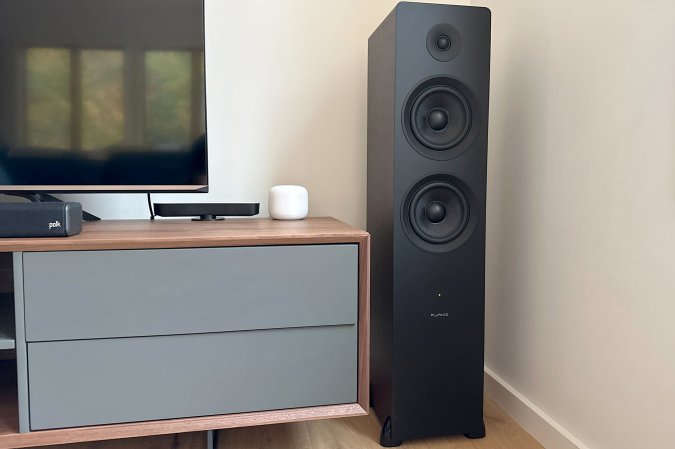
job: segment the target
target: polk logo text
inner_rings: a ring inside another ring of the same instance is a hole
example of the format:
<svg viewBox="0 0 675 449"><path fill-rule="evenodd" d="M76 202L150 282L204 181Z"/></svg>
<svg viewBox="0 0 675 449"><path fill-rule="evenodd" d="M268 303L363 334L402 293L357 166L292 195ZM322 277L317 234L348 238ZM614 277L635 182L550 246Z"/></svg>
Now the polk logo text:
<svg viewBox="0 0 675 449"><path fill-rule="evenodd" d="M58 220L54 222L49 222L48 227L51 231L51 229L60 228L63 226L61 224Z"/></svg>

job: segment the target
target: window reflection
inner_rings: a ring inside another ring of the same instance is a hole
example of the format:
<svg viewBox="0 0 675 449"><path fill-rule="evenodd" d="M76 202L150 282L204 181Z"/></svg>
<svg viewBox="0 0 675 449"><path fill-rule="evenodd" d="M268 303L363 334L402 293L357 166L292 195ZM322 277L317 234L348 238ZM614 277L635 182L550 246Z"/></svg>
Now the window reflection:
<svg viewBox="0 0 675 449"><path fill-rule="evenodd" d="M71 144L71 94L70 90L71 72L70 52L66 49L38 48L31 48L26 53L26 127L25 131L27 144L34 147L69 148Z"/></svg>
<svg viewBox="0 0 675 449"><path fill-rule="evenodd" d="M187 144L191 139L191 88L192 84L191 61L191 53L186 51L148 51L145 55L145 80L146 84L145 117L145 142L152 145Z"/></svg>
<svg viewBox="0 0 675 449"><path fill-rule="evenodd" d="M29 146L58 149L95 150L126 144L133 147L172 148L183 147L198 138L205 130L204 79L204 55L202 51L145 51L142 67L130 67L136 71L143 70L145 77L143 86L135 86L125 81L125 53L121 50L83 50L59 48L30 48L26 50L27 106L26 141ZM143 134L141 138L126 134L125 97L132 97L138 92L144 92L144 111L131 111L131 119L142 124Z"/></svg>
<svg viewBox="0 0 675 449"><path fill-rule="evenodd" d="M103 1L59 0L0 0L0 185L57 185L61 186L126 185L202 185L206 175L206 157L204 79L204 19L203 0L125 0Z"/></svg>
<svg viewBox="0 0 675 449"><path fill-rule="evenodd" d="M81 103L82 107L81 116L81 149L88 150L102 148L121 143L124 139L124 128L125 122L123 92L123 78L124 56L122 51L112 50L83 50L81 54Z"/></svg>

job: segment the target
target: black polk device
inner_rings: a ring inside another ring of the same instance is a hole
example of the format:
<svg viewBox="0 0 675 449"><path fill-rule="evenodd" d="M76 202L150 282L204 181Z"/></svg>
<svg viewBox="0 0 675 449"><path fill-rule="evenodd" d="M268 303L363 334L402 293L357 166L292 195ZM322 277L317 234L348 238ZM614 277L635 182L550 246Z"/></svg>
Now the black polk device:
<svg viewBox="0 0 675 449"><path fill-rule="evenodd" d="M16 203L0 203L0 237L65 237L79 234L82 229L83 215L81 203L72 202L18 202Z"/></svg>

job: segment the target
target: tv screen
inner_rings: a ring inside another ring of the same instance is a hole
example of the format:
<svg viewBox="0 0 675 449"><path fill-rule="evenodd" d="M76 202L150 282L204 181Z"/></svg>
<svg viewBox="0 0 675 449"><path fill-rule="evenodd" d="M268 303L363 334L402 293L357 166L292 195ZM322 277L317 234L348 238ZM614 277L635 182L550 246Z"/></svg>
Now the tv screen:
<svg viewBox="0 0 675 449"><path fill-rule="evenodd" d="M148 192L171 191L206 191L208 187L205 89L204 16L203 0L0 0L0 192L129 191Z"/></svg>

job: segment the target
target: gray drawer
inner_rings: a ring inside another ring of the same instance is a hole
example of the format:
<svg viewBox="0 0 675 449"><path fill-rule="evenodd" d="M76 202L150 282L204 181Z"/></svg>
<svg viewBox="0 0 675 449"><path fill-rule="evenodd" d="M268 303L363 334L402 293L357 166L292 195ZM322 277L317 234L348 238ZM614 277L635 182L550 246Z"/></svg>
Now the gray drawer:
<svg viewBox="0 0 675 449"><path fill-rule="evenodd" d="M357 321L358 269L358 247L354 244L325 245L144 250L23 253L26 338L28 342L197 333L323 325L352 324Z"/></svg>
<svg viewBox="0 0 675 449"><path fill-rule="evenodd" d="M231 413L357 402L357 333L355 324L337 326L233 332L228 333L35 343L28 344L30 424L32 430Z"/></svg>

